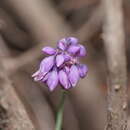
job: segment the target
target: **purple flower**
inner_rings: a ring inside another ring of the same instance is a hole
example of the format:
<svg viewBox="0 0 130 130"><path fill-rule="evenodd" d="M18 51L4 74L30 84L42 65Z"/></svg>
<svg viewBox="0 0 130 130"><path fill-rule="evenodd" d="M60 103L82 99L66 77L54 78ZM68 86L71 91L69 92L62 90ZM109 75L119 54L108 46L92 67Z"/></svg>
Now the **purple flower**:
<svg viewBox="0 0 130 130"><path fill-rule="evenodd" d="M86 65L82 64L81 63L78 67L79 71L79 74L81 78L84 78L86 75L88 71L88 69Z"/></svg>
<svg viewBox="0 0 130 130"><path fill-rule="evenodd" d="M74 55L79 51L80 51L80 46L75 45L71 45L68 49L67 51L71 54Z"/></svg>
<svg viewBox="0 0 130 130"><path fill-rule="evenodd" d="M47 57L41 61L39 70L32 75L33 78L34 76L34 80L37 81L42 80L47 73L51 70L54 64L54 56L51 56Z"/></svg>
<svg viewBox="0 0 130 130"><path fill-rule="evenodd" d="M56 69L54 69L54 71L53 69L51 73L50 71L50 73L47 80L47 84L49 88L50 91L53 91L56 87L58 84L58 73Z"/></svg>
<svg viewBox="0 0 130 130"><path fill-rule="evenodd" d="M70 69L70 73L68 75L69 80L73 88L74 87L75 87L78 82L80 77L79 72L79 71L76 65L72 65Z"/></svg>
<svg viewBox="0 0 130 130"><path fill-rule="evenodd" d="M50 72L48 72L44 77L42 80L44 82L46 82L47 81L50 74Z"/></svg>
<svg viewBox="0 0 130 130"><path fill-rule="evenodd" d="M59 73L59 80L62 86L66 89L68 89L70 87L69 84L68 76L66 72L62 70L60 70Z"/></svg>
<svg viewBox="0 0 130 130"><path fill-rule="evenodd" d="M41 63L40 66L40 71L44 74L48 73L53 66L54 64L54 58L56 57L52 56L51 56L44 58Z"/></svg>
<svg viewBox="0 0 130 130"><path fill-rule="evenodd" d="M44 47L42 50L43 52L47 54L52 55L56 53L56 50L54 48L50 47L46 46L48 47Z"/></svg>
<svg viewBox="0 0 130 130"><path fill-rule="evenodd" d="M58 86L58 82L64 89L69 89L75 87L77 84L80 78L84 78L86 75L88 71L88 69L86 65L82 64L80 64L79 59L84 56L86 55L86 50L84 46L80 44L79 43L78 39L74 37L66 37L68 38L64 38L58 41L57 47L55 49L51 47L48 46L43 48L42 51L43 52L52 56L49 56L45 58L41 61L39 69L32 75L35 81L39 81L43 82L48 85L49 90L52 91Z"/></svg>
<svg viewBox="0 0 130 130"><path fill-rule="evenodd" d="M66 51L67 45L67 41L64 37L64 39L59 40L58 44L58 48L64 51L65 49Z"/></svg>
<svg viewBox="0 0 130 130"><path fill-rule="evenodd" d="M83 45L79 45L80 49L79 54L79 56L86 56L86 50L84 46Z"/></svg>
<svg viewBox="0 0 130 130"><path fill-rule="evenodd" d="M56 63L57 67L61 66L64 62L65 59L63 54L60 54L56 56Z"/></svg>
<svg viewBox="0 0 130 130"><path fill-rule="evenodd" d="M78 39L74 37L68 37L67 40L67 42L71 44L76 45L78 44Z"/></svg>

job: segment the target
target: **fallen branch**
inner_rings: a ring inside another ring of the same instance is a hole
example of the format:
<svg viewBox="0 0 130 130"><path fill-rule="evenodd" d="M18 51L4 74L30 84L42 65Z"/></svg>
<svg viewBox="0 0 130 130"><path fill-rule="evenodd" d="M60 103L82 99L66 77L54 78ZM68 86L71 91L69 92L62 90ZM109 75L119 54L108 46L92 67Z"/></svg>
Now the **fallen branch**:
<svg viewBox="0 0 130 130"><path fill-rule="evenodd" d="M17 0L10 0L8 1L2 1L3 4L12 11L17 15L15 16L19 16L20 20L25 24L27 29L37 42L40 42L45 41L50 43L56 41L61 38L70 35L71 30L62 18L56 11L51 3L47 0L38 0L40 1L32 0L25 1Z"/></svg>
<svg viewBox="0 0 130 130"><path fill-rule="evenodd" d="M46 44L44 43L50 43L50 45L53 45L54 41L52 42L51 43L51 39L54 39L52 35L50 35L50 31L51 32L55 31L53 32L58 35L58 33L59 31L63 33L58 36L61 37L62 37L62 35L66 36L66 33L64 31L62 32L63 28L60 28L61 29L60 31L58 26L58 28L54 30L48 30L48 33L44 32L46 33L46 37L44 38L44 42L41 43L35 46L26 52L19 56L11 59L6 60L5 63L6 64L8 64L7 69L10 70L8 69L12 70L11 72L15 71L21 68L22 67L27 65L35 61L42 56L41 51L40 53L41 48ZM87 38L87 41L90 40L91 37L98 31L102 24L102 19L103 15L102 6L100 5L94 12L90 19L88 21L78 32L74 33L70 32L70 30L67 30L67 27L66 30L67 33L68 31L68 35L72 34L72 36L76 36L76 37L80 38L81 42L86 41ZM36 33L38 32L35 29ZM55 24L55 20L53 23ZM45 31L44 28L43 31ZM56 39L58 38L57 36ZM41 38L43 38L42 36Z"/></svg>
<svg viewBox="0 0 130 130"><path fill-rule="evenodd" d="M9 129L16 130L34 130L34 125L33 127L32 123L28 117L28 116L26 112L23 105L19 99L14 89L13 83L10 78L9 79L8 73L4 67L3 63L3 59L9 54L8 51L3 51L3 47L4 47L5 44L1 37L0 38L0 54L3 54L4 52L4 55L0 55L1 60L0 61L0 78L2 82L1 81L0 94L0 102L1 106L3 106L7 112L9 116L7 117L9 118L8 125ZM5 50L6 50L6 48L4 49Z"/></svg>
<svg viewBox="0 0 130 130"><path fill-rule="evenodd" d="M46 95L43 90L42 92L41 90L41 86L33 82L31 77L30 75L32 74L29 74L24 71L18 71L15 75L11 76L13 77L12 80L13 80L15 85L15 89L18 94L24 105L26 110L27 110L28 115L32 121L33 125L35 126L36 130L53 130L55 126L55 120L54 116L53 109L50 105L46 97ZM42 86L42 87L46 87L47 86ZM25 83L27 84L22 84Z"/></svg>
<svg viewBox="0 0 130 130"><path fill-rule="evenodd" d="M103 9L102 10L102 5L100 5L97 7L96 8L89 20L76 32L76 36L80 38L82 42L83 41L89 41L95 33L99 31L101 29L102 23L104 12L102 11Z"/></svg>
<svg viewBox="0 0 130 130"><path fill-rule="evenodd" d="M12 18L7 14L7 12L0 8L0 31L5 40L9 42L9 44L13 46L18 48L19 49L26 49L30 47L31 45L28 35L24 31L20 30L14 22Z"/></svg>
<svg viewBox="0 0 130 130"><path fill-rule="evenodd" d="M109 74L108 87L108 100L107 121L107 125L106 130L127 130L127 76L126 63L125 44L124 32L123 23L122 1L123 0L102 0L102 3L104 7L105 15L104 34L104 44L106 52L107 57L108 69Z"/></svg>

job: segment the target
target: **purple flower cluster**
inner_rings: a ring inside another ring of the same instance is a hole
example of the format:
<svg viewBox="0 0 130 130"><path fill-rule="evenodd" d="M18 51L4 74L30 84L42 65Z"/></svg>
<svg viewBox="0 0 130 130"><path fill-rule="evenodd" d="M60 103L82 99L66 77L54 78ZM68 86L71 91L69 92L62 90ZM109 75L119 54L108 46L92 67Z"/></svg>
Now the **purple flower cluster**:
<svg viewBox="0 0 130 130"><path fill-rule="evenodd" d="M58 40L57 48L55 49L51 47L48 46L43 48L42 51L50 56L47 57L42 60L40 64L39 70L32 75L35 81L41 81L47 84L49 88L50 91L53 91L59 83L64 89L68 89L76 86L80 78L84 78L86 76L88 69L86 65L84 64L80 64L79 62L79 58L85 56L86 54L86 50L84 46L80 44L79 43L78 39L74 37L68 37L63 39L62 38L59 42Z"/></svg>

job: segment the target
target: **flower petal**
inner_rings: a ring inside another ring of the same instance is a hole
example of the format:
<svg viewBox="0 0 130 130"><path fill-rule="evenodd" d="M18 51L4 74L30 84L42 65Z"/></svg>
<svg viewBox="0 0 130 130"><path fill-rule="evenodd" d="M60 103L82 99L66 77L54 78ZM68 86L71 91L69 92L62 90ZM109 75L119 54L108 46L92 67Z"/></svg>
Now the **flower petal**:
<svg viewBox="0 0 130 130"><path fill-rule="evenodd" d="M66 61L68 61L73 57L68 54L64 54L64 60Z"/></svg>
<svg viewBox="0 0 130 130"><path fill-rule="evenodd" d="M32 76L34 79L34 81L39 81L43 79L44 76L39 70L35 72Z"/></svg>
<svg viewBox="0 0 130 130"><path fill-rule="evenodd" d="M46 74L42 80L43 82L47 81L50 74L50 72Z"/></svg>
<svg viewBox="0 0 130 130"><path fill-rule="evenodd" d="M79 74L81 78L84 78L86 75L88 71L88 69L86 65L82 64L81 63L78 67L79 71Z"/></svg>
<svg viewBox="0 0 130 130"><path fill-rule="evenodd" d="M70 68L67 66L65 66L64 70L68 75L70 71Z"/></svg>
<svg viewBox="0 0 130 130"><path fill-rule="evenodd" d="M86 54L86 48L82 45L78 45L80 46L80 50L78 55L81 56L85 56Z"/></svg>
<svg viewBox="0 0 130 130"><path fill-rule="evenodd" d="M68 37L67 40L70 44L77 45L78 43L78 39L74 37Z"/></svg>
<svg viewBox="0 0 130 130"><path fill-rule="evenodd" d="M61 84L61 86L62 84L65 89L69 89L70 85L69 87L69 83L67 75L62 69L60 72L59 70L59 80Z"/></svg>
<svg viewBox="0 0 130 130"><path fill-rule="evenodd" d="M34 77L34 81L39 81L43 79L43 75L40 73L40 74Z"/></svg>
<svg viewBox="0 0 130 130"><path fill-rule="evenodd" d="M56 63L57 67L61 66L64 62L64 55L62 54L58 55L56 57Z"/></svg>
<svg viewBox="0 0 130 130"><path fill-rule="evenodd" d="M75 55L80 49L80 47L75 45L71 45L68 49L67 51L71 54Z"/></svg>
<svg viewBox="0 0 130 130"><path fill-rule="evenodd" d="M69 80L72 86L75 87L78 82L78 81L80 77L79 76L79 72L77 67L75 66L77 65L72 65L70 69L69 78Z"/></svg>
<svg viewBox="0 0 130 130"><path fill-rule="evenodd" d="M66 50L67 46L67 42L65 38L63 39L61 39L58 43L58 48L62 50Z"/></svg>
<svg viewBox="0 0 130 130"><path fill-rule="evenodd" d="M52 55L56 53L56 50L54 48L47 46L48 47L44 47L42 50L43 52L47 54Z"/></svg>
<svg viewBox="0 0 130 130"><path fill-rule="evenodd" d="M34 76L34 81L39 81L43 79L44 75L43 74L39 72L38 74Z"/></svg>
<svg viewBox="0 0 130 130"><path fill-rule="evenodd" d="M40 71L39 70L37 71L31 75L33 76L31 77L34 77L38 75Z"/></svg>
<svg viewBox="0 0 130 130"><path fill-rule="evenodd" d="M58 84L58 74L56 69L51 72L50 73L48 77L47 84L49 88L50 91L53 91L56 87Z"/></svg>
<svg viewBox="0 0 130 130"><path fill-rule="evenodd" d="M54 64L54 56L50 56L45 58L44 58L41 63L40 66L40 72L44 75L50 71Z"/></svg>
<svg viewBox="0 0 130 130"><path fill-rule="evenodd" d="M54 64L54 56L50 56L46 58L45 58L41 61L39 70L32 75L33 78L34 76L34 80L37 81L42 80L44 77L50 70L53 66Z"/></svg>

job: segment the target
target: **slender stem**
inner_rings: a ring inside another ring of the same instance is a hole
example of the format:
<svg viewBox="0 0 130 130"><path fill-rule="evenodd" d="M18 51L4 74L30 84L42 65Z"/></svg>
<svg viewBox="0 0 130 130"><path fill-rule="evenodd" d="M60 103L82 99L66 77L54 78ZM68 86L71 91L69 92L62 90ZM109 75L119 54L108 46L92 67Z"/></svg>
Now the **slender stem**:
<svg viewBox="0 0 130 130"><path fill-rule="evenodd" d="M63 115L64 107L65 98L67 93L66 91L63 91L61 95L61 101L60 102L58 111L56 117L56 125L55 130L61 130L62 128Z"/></svg>

